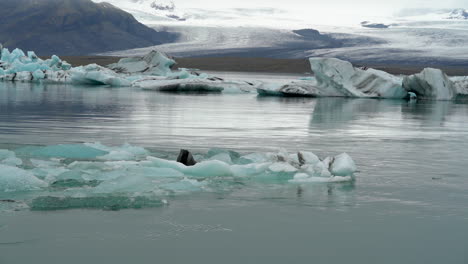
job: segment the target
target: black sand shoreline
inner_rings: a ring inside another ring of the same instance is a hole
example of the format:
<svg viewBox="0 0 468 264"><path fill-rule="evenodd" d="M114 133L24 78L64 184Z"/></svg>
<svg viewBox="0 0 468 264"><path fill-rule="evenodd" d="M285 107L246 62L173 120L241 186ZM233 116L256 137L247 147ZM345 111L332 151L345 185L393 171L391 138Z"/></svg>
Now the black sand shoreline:
<svg viewBox="0 0 468 264"><path fill-rule="evenodd" d="M202 57L198 58L174 58L177 62L176 68L187 68L198 69L201 71L218 71L239 72L278 73L301 74L310 74L311 72L309 63L307 59L282 59L260 58L228 57ZM85 65L93 63L104 66L118 61L121 57L103 56L59 56L63 59L75 66ZM356 64L356 66L363 66L382 70L392 74L401 74L408 75L420 72L425 67L420 65L389 65L373 64ZM436 66L432 65L431 67L441 69L450 76L468 76L468 67L440 66Z"/></svg>

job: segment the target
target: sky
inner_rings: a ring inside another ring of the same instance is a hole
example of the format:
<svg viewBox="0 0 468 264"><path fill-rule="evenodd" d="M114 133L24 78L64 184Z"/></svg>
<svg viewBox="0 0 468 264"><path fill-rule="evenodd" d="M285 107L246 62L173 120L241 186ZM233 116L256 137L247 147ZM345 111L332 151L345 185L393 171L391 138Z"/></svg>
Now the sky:
<svg viewBox="0 0 468 264"><path fill-rule="evenodd" d="M294 11L302 11L310 10L311 13L337 11L339 6L339 13L355 14L359 14L371 12L380 16L388 16L393 14L402 9L413 8L435 8L433 9L449 8L468 7L468 0L394 0L388 1L366 0L286 0L281 1L263 0L241 0L231 1L209 0L175 0L176 5L180 7L191 8L197 7L206 8L229 8L240 7L249 8L264 7L284 9ZM334 15L334 12L329 15Z"/></svg>
<svg viewBox="0 0 468 264"><path fill-rule="evenodd" d="M252 21L242 21L247 25L251 22L258 25L271 25L278 21L276 27L297 27L297 22L288 22L288 19L299 21L315 26L326 25L334 26L357 25L363 21L386 23L398 22L398 18L403 14L402 10L415 9L435 9L433 10L460 8L468 8L468 0L392 0L388 1L368 0L283 0L279 1L269 0L238 0L234 1L218 0L173 0L179 10L196 8L217 10L214 14L219 14L219 10L225 9L240 8L266 10L262 15L269 15L268 12L276 12L273 20L261 22L257 13L252 15ZM166 2L171 0L158 0Z"/></svg>

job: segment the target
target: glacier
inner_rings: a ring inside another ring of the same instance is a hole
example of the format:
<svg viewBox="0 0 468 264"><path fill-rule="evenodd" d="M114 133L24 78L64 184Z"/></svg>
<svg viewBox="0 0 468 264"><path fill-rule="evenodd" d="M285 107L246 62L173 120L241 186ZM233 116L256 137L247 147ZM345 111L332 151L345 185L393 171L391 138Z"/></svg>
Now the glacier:
<svg viewBox="0 0 468 264"><path fill-rule="evenodd" d="M54 210L80 208L118 209L163 206L174 196L200 192L219 192L238 188L238 184L257 186L263 184L282 186L321 182L329 183L338 182L354 182L357 168L352 158L346 153L323 159L309 151L288 152L283 149L272 152L260 152L247 154L221 149L212 149L205 153L196 153L197 164L193 166L186 166L175 161L176 153L162 153L127 144L120 146L107 146L99 143L39 146L28 146L15 149L0 149L0 202L4 200L15 201L19 205L35 210Z"/></svg>

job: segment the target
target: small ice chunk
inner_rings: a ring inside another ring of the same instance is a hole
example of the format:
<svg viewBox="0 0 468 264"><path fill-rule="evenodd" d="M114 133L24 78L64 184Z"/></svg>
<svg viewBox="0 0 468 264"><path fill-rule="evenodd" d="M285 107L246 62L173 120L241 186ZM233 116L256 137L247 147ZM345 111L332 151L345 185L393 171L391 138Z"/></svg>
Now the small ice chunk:
<svg viewBox="0 0 468 264"><path fill-rule="evenodd" d="M17 166L22 165L22 160L16 157L15 153L11 151L2 149L0 149L0 163L3 164L13 166Z"/></svg>
<svg viewBox="0 0 468 264"><path fill-rule="evenodd" d="M34 71L32 75L35 81L36 80L40 80L45 78L45 75L43 71L38 69L39 70Z"/></svg>
<svg viewBox="0 0 468 264"><path fill-rule="evenodd" d="M322 161L315 164L312 169L313 169L313 175L319 177L331 177L332 175L328 169L328 164Z"/></svg>
<svg viewBox="0 0 468 264"><path fill-rule="evenodd" d="M36 177L30 172L19 168L6 165L0 165L0 191L9 192L35 190L42 188L49 186L47 183L41 180Z"/></svg>
<svg viewBox="0 0 468 264"><path fill-rule="evenodd" d="M269 170L273 172L296 172L297 170L297 168L296 168L290 164L286 162L276 162L269 166Z"/></svg>
<svg viewBox="0 0 468 264"><path fill-rule="evenodd" d="M198 163L194 166L186 167L185 168L183 172L190 175L197 177L218 177L233 176L233 173L229 165L221 161L216 160L212 160L210 161L205 161Z"/></svg>
<svg viewBox="0 0 468 264"><path fill-rule="evenodd" d="M348 154L344 153L335 157L333 161L330 165L330 172L335 176L352 176L356 171L357 170L356 165L352 158L348 155Z"/></svg>
<svg viewBox="0 0 468 264"><path fill-rule="evenodd" d="M228 164L232 164L233 163L230 155L228 154L230 153L219 153L209 158L208 160L216 160L221 161Z"/></svg>
<svg viewBox="0 0 468 264"><path fill-rule="evenodd" d="M304 165L304 164L311 165L318 163L320 160L314 153L305 151L299 151L297 154L299 164Z"/></svg>

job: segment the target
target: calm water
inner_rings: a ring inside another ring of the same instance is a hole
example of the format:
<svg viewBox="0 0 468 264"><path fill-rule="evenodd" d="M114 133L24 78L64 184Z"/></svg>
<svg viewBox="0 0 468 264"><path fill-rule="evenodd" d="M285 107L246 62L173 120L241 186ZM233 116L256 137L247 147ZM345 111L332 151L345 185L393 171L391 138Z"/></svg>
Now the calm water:
<svg viewBox="0 0 468 264"><path fill-rule="evenodd" d="M27 210L0 212L0 263L298 263L468 263L468 177L467 173L468 133L468 104L449 102L410 102L386 100L273 98L258 97L254 94L232 95L177 95L124 88L115 89L88 87L0 84L0 149L12 149L33 145L50 145L68 143L97 142L112 146L128 143L155 151L176 154L180 148L187 148L201 154L213 147L234 150L241 153L269 151L281 147L291 151L308 150L322 157L347 152L354 158L359 168L356 182L351 184L309 184L301 186L286 184L256 184L240 185L225 192L194 193L172 197L169 206L148 209L114 211L82 210L35 212Z"/></svg>

